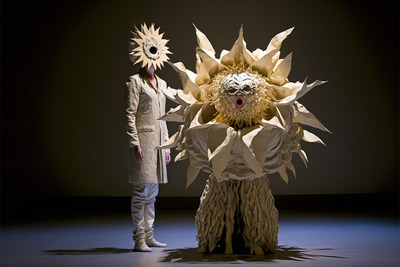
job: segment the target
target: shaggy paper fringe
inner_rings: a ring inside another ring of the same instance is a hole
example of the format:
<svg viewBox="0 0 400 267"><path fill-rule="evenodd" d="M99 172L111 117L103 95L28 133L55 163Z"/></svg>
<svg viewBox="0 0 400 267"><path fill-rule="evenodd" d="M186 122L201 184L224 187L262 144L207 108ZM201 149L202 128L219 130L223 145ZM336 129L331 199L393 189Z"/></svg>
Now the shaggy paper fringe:
<svg viewBox="0 0 400 267"><path fill-rule="evenodd" d="M229 254L233 253L232 246L232 240L233 234L243 238L244 242L243 247L250 247L250 254L262 254L268 251L275 252L278 242L277 236L279 228L278 223L278 212L274 205L274 199L269 186L269 180L266 176L251 180L230 180L218 182L215 177L211 175L206 183L195 219L198 231L196 238L201 250L211 252L220 244L225 242L225 253ZM224 235L226 240L221 240ZM233 231L237 228L237 232Z"/></svg>

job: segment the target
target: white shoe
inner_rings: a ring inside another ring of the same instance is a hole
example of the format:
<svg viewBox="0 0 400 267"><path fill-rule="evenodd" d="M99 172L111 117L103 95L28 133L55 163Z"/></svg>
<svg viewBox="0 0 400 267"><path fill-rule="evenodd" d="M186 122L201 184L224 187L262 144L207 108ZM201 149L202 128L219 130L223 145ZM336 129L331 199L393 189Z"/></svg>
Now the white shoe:
<svg viewBox="0 0 400 267"><path fill-rule="evenodd" d="M159 242L153 238L149 240L146 240L146 244L150 247L167 247L167 245L168 244Z"/></svg>
<svg viewBox="0 0 400 267"><path fill-rule="evenodd" d="M148 247L148 245L143 241L145 240L137 240L139 241L135 241L135 244L134 251L148 252L152 252L152 249Z"/></svg>

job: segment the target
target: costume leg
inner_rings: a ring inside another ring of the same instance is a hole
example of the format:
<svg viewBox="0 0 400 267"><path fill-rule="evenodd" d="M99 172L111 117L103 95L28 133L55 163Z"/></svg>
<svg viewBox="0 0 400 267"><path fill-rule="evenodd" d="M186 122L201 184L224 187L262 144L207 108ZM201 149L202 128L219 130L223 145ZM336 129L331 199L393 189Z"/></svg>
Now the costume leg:
<svg viewBox="0 0 400 267"><path fill-rule="evenodd" d="M275 251L278 243L278 239L277 237L279 228L278 223L278 212L274 205L274 198L269 187L269 180L266 176L248 181L250 180L243 180L240 190L240 196L241 202L240 207L244 222L243 237L247 246L249 246L251 254L262 254L268 251Z"/></svg>
<svg viewBox="0 0 400 267"><path fill-rule="evenodd" d="M207 181L200 200L200 204L196 214L195 220L197 228L197 234L196 238L201 252L205 252L207 251L212 252L221 238L223 234L225 224L224 220L226 200L226 182L220 182L219 184L214 176L211 175Z"/></svg>
<svg viewBox="0 0 400 267"><path fill-rule="evenodd" d="M225 196L226 200L225 205L225 246L226 244L225 254L232 254L233 252L232 242L232 238L235 229L235 225L239 223L235 220L236 216L236 212L238 211L239 202L238 193L238 186L240 185L240 181L234 180L229 180L225 182L227 186L227 190L225 192Z"/></svg>
<svg viewBox="0 0 400 267"><path fill-rule="evenodd" d="M155 210L155 205L156 197L158 194L159 187L158 183L149 183L148 186L148 194L145 202L144 213L144 218L145 236L146 244L151 247L165 247L168 245L167 244L159 242L158 241L154 239L154 232Z"/></svg>
<svg viewBox="0 0 400 267"><path fill-rule="evenodd" d="M133 192L131 200L131 213L133 224L133 239L135 242L135 250L146 251L152 251L145 243L145 228L144 213L144 209L146 197L148 193L148 188L145 183L133 183Z"/></svg>
<svg viewBox="0 0 400 267"><path fill-rule="evenodd" d="M155 205L156 197L158 193L159 186L158 183L149 183L148 186L148 194L147 194L144 206L144 219L145 223L144 225L145 229L146 239L151 238L152 238L154 234L154 230L155 210Z"/></svg>

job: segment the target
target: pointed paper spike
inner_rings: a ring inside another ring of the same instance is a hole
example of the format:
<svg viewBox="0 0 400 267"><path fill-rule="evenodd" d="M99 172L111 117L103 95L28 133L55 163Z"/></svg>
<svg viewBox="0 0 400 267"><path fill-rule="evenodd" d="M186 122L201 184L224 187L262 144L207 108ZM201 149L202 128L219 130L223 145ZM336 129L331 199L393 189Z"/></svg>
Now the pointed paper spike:
<svg viewBox="0 0 400 267"><path fill-rule="evenodd" d="M251 66L252 68L257 70L262 74L267 77L268 77L271 75L273 68L273 56L276 54L277 50L272 50L274 51L271 51L258 60L252 63Z"/></svg>
<svg viewBox="0 0 400 267"><path fill-rule="evenodd" d="M307 156L304 150L302 150L300 144L298 147L298 154L302 160L306 168L308 168L308 163L307 165L308 160Z"/></svg>
<svg viewBox="0 0 400 267"><path fill-rule="evenodd" d="M137 47L131 51L135 52L139 52L142 51L142 48L139 46ZM136 53L131 53L133 55Z"/></svg>
<svg viewBox="0 0 400 267"><path fill-rule="evenodd" d="M242 25L239 32L239 36L238 38L229 52L221 58L221 63L226 66L237 64L240 64L242 60L242 53L244 45L243 40L243 25Z"/></svg>
<svg viewBox="0 0 400 267"><path fill-rule="evenodd" d="M221 71L225 69L225 66L224 66L217 61L211 54L207 53L207 50L204 50L200 48L197 48L196 51L202 60L203 63L210 77L214 76L216 74Z"/></svg>
<svg viewBox="0 0 400 267"><path fill-rule="evenodd" d="M270 78L272 83L279 85L281 85L285 83L289 74L291 69L292 57L292 53L290 53L286 58L282 60L275 71L271 74Z"/></svg>
<svg viewBox="0 0 400 267"><path fill-rule="evenodd" d="M154 23L152 23L149 30L151 34L154 34L154 30L155 32L154 27Z"/></svg>
<svg viewBox="0 0 400 267"><path fill-rule="evenodd" d="M227 165L229 161L229 157L233 142L234 137L236 136L236 132L235 132L230 128L228 128L227 133L227 135L223 143L212 153L210 161L212 162L213 169L213 173L218 180L221 176Z"/></svg>
<svg viewBox="0 0 400 267"><path fill-rule="evenodd" d="M131 39L139 45L143 43L144 42L143 39L137 38L133 38ZM134 42L133 45L135 45Z"/></svg>
<svg viewBox="0 0 400 267"><path fill-rule="evenodd" d="M282 42L284 41L289 34L293 31L294 27L278 34L272 38L266 50L267 53L275 49L280 50Z"/></svg>
<svg viewBox="0 0 400 267"><path fill-rule="evenodd" d="M181 139L181 131L177 131L172 137L163 144L162 145L157 147L157 149L169 149L177 146L179 142Z"/></svg>
<svg viewBox="0 0 400 267"><path fill-rule="evenodd" d="M174 89L170 87L166 87L161 89L164 94L167 98L168 99L178 104L179 104L179 103L176 98L175 96L177 95L178 91L183 91L179 89Z"/></svg>
<svg viewBox="0 0 400 267"><path fill-rule="evenodd" d="M259 162L256 157L256 156L250 147L252 143L254 137L256 133L263 129L260 127L256 127L258 128L254 128L254 130L242 136L241 142L243 154L245 161L254 172L256 175L260 175L262 171L264 162L264 158L263 160Z"/></svg>
<svg viewBox="0 0 400 267"><path fill-rule="evenodd" d="M301 89L296 91L295 93L288 97L282 100L282 101L279 103L292 105L295 101L299 99L315 87L323 84L327 82L318 80L311 84L308 84L307 86L307 78L306 78Z"/></svg>
<svg viewBox="0 0 400 267"><path fill-rule="evenodd" d="M187 189L193 181L194 181L198 174L200 170L200 168L195 167L190 164L187 171L187 177L186 188L184 189Z"/></svg>
<svg viewBox="0 0 400 267"><path fill-rule="evenodd" d="M279 129L285 130L284 126L282 124L277 116L275 116L268 120L263 119L261 122L264 127L268 127L268 129L277 128L281 128Z"/></svg>
<svg viewBox="0 0 400 267"><path fill-rule="evenodd" d="M190 91L188 94L186 94L181 90L177 90L177 95L176 93L175 98L179 104L186 107L189 106L197 101L196 98L195 99Z"/></svg>
<svg viewBox="0 0 400 267"><path fill-rule="evenodd" d="M264 166L266 156L268 152L268 141L271 131L267 128L269 127L263 127L263 129L256 134L251 143L251 147L257 161L260 162L262 167Z"/></svg>
<svg viewBox="0 0 400 267"><path fill-rule="evenodd" d="M294 108L294 122L310 126L331 133L319 120L300 103L296 101L293 106Z"/></svg>
<svg viewBox="0 0 400 267"><path fill-rule="evenodd" d="M138 59L137 59L135 63L138 63L143 61L142 65L143 64L145 64L144 58L145 60L145 58L141 53Z"/></svg>
<svg viewBox="0 0 400 267"><path fill-rule="evenodd" d="M196 71L197 75L194 82L200 86L206 83L210 80L210 77L206 68L204 64L201 60L199 55L197 53L196 56Z"/></svg>
<svg viewBox="0 0 400 267"><path fill-rule="evenodd" d="M283 167L279 169L279 173L282 179L288 184L288 176L286 172L286 166L284 165Z"/></svg>
<svg viewBox="0 0 400 267"><path fill-rule="evenodd" d="M208 127L208 134L209 138L207 139L208 157L209 161L221 150L223 146L221 146L224 142L225 140L225 144L229 142L230 138L227 138L227 132L228 126L225 124L217 124L212 127ZM218 151L216 150L219 149Z"/></svg>
<svg viewBox="0 0 400 267"><path fill-rule="evenodd" d="M285 129L286 132L286 126L287 122L284 117L281 113L280 109L278 108L276 108L276 112L275 115L278 119L280 123L281 124L283 129ZM275 121L271 121L272 124Z"/></svg>
<svg viewBox="0 0 400 267"><path fill-rule="evenodd" d="M192 93L193 96L198 100L202 100L202 93L200 89L196 83L195 85L195 82L191 80L186 71L186 69L183 64L179 62L174 64L168 62L171 67L177 72L181 80L183 87L183 91L185 94Z"/></svg>
<svg viewBox="0 0 400 267"><path fill-rule="evenodd" d="M307 142L319 143L324 145L327 146L324 143L319 137L312 133L306 130L303 130L303 135L302 139Z"/></svg>
<svg viewBox="0 0 400 267"><path fill-rule="evenodd" d="M194 27L196 31L197 40L198 46L204 50L207 50L211 52L211 54L215 56L215 51L212 45L204 33L203 33L193 24Z"/></svg>
<svg viewBox="0 0 400 267"><path fill-rule="evenodd" d="M156 29L155 32L156 35L161 35L159 33L160 27Z"/></svg>
<svg viewBox="0 0 400 267"><path fill-rule="evenodd" d="M188 157L186 148L185 150L183 150L176 156L174 160L175 162L186 159Z"/></svg>
<svg viewBox="0 0 400 267"><path fill-rule="evenodd" d="M287 162L286 165L288 169L290 169L296 179L296 171L294 166L291 162Z"/></svg>
<svg viewBox="0 0 400 267"><path fill-rule="evenodd" d="M170 109L166 114L159 118L159 120L161 120L173 122L184 122L184 112L186 108L185 106L180 105L178 106Z"/></svg>
<svg viewBox="0 0 400 267"><path fill-rule="evenodd" d="M279 102L280 105L293 105L293 103L303 95L304 95L307 90L308 87L307 82L307 78L306 78L303 83L298 83L292 84L294 83L288 83L283 86L284 87L285 87L290 84L290 88L287 88L291 91L287 91L288 95L283 99L280 101Z"/></svg>
<svg viewBox="0 0 400 267"><path fill-rule="evenodd" d="M225 55L221 58L221 64L222 64L226 66L237 64L236 65L243 63L248 64L246 65L251 65L255 60L250 53L246 48L246 45L243 38L243 25L242 25L239 32L239 36L237 40L230 51Z"/></svg>

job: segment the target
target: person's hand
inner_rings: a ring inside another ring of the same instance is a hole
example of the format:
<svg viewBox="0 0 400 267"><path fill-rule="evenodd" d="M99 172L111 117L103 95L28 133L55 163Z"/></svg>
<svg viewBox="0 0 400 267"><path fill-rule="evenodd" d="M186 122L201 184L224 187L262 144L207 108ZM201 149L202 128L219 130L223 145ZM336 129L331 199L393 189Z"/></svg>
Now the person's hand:
<svg viewBox="0 0 400 267"><path fill-rule="evenodd" d="M168 164L170 162L171 158L171 157L170 153L166 152L165 155L166 160L166 164Z"/></svg>
<svg viewBox="0 0 400 267"><path fill-rule="evenodd" d="M137 160L139 163L143 162L144 159L143 152L140 146L138 145L139 146L135 146L134 149L135 156Z"/></svg>

